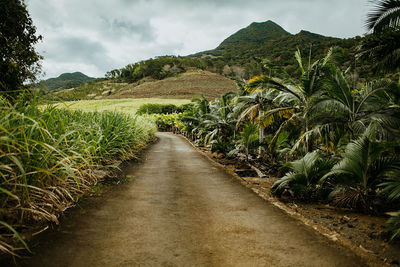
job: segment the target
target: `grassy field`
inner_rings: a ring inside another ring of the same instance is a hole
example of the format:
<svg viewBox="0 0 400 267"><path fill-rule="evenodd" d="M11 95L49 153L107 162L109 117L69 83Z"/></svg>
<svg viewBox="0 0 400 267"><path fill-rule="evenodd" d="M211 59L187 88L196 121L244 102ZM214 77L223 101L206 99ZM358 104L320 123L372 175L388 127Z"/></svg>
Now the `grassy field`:
<svg viewBox="0 0 400 267"><path fill-rule="evenodd" d="M73 110L94 111L118 111L133 115L135 114L139 107L143 104L151 103L164 104L171 104L180 105L185 104L190 102L190 100L184 99L171 99L149 98L142 98L138 99L117 99L95 100L88 100L72 101L54 104L58 107L66 107Z"/></svg>

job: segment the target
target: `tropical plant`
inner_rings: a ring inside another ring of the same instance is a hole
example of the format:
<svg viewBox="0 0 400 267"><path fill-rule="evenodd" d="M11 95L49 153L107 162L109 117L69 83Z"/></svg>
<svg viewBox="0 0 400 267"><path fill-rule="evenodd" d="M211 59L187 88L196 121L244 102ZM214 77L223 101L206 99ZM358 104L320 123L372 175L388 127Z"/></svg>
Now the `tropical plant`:
<svg viewBox="0 0 400 267"><path fill-rule="evenodd" d="M279 93L274 100L278 105L264 113L260 120L263 120L277 114L288 117L281 124L275 134L272 143L274 144L281 132L283 130L290 125L296 124L300 126L304 132L308 132L311 128L310 122L313 112L315 102L321 97L323 93L322 89L325 82L325 71L328 65L332 52L331 48L324 58L316 61L312 65L309 57L308 66L304 66L299 49L295 54L301 72L300 83L286 82L280 79L267 76L262 76L250 82L248 86L250 88L276 89ZM304 141L306 152L312 152L312 141L306 135Z"/></svg>
<svg viewBox="0 0 400 267"><path fill-rule="evenodd" d="M359 50L357 56L362 59L365 59L369 62L371 62L372 70L376 72L381 71L390 72L394 72L398 70L400 65L400 30L391 29L387 29L386 31L378 33L371 34L366 36L362 41L358 49Z"/></svg>
<svg viewBox="0 0 400 267"><path fill-rule="evenodd" d="M214 141L214 144L219 144L217 146L225 149L219 152L225 153L229 151L228 148L230 146L221 146L221 142L224 143L229 142L230 137L235 135L235 127L237 120L232 113L232 109L231 104L233 99L235 95L234 93L228 93L221 96L221 97L210 103L210 112L204 116L204 121L200 124L202 128L206 133L204 140L204 145L211 145L212 150L217 147L210 142Z"/></svg>
<svg viewBox="0 0 400 267"><path fill-rule="evenodd" d="M274 106L273 101L277 94L274 90L264 90L262 91L255 91L248 95L238 97L236 101L237 105L236 104L235 110L237 110L241 113L238 117L236 128L239 128L240 124L246 119L250 120L253 123L257 123L259 131L258 135L259 139L259 145L263 144L265 137L265 128L274 122L274 116L272 116L265 118L264 117L265 110L270 109ZM262 150L260 145L259 149L259 156L262 156ZM260 119L263 118L263 120Z"/></svg>
<svg viewBox="0 0 400 267"><path fill-rule="evenodd" d="M387 221L387 223L386 224L389 230L392 234L390 238L390 240L393 240L396 236L400 234L400 211L396 211L398 212L392 212L386 213L392 217Z"/></svg>
<svg viewBox="0 0 400 267"><path fill-rule="evenodd" d="M389 200L393 200L400 199L400 165L396 166L394 166L386 173L385 174L385 181L380 184L378 185L383 188L382 193L383 194L387 194Z"/></svg>
<svg viewBox="0 0 400 267"><path fill-rule="evenodd" d="M310 199L315 198L318 190L318 182L332 167L335 161L333 159L327 160L321 156L320 152L314 151L306 154L303 158L284 164L282 168L289 169L283 177L274 183L272 187L272 191L275 195L280 196L286 191L291 193L290 194L294 197L302 199Z"/></svg>
<svg viewBox="0 0 400 267"><path fill-rule="evenodd" d="M295 147L296 148L302 139L312 136L319 136L323 137L328 141L333 141L335 138L338 143L341 137L347 136L348 139L352 139L355 135L363 133L372 122L379 126L377 129L380 137L392 138L398 135L398 130L400 126L400 121L398 117L399 107L392 92L399 90L391 87L398 87L396 84L383 80L365 84L364 86L358 89L351 86L344 73L335 67L331 67L328 75L329 79L324 85L324 92L321 96L315 103L313 117L311 121L312 128L308 131L303 133Z"/></svg>
<svg viewBox="0 0 400 267"><path fill-rule="evenodd" d="M325 185L332 188L331 197L335 205L354 208L361 208L367 211L373 211L372 201L377 197L376 189L387 171L396 165L396 158L387 153L388 149L388 145L383 142L376 141L375 132L374 127L370 126L363 135L348 144L342 158L337 164L332 167L332 170L323 176L320 181L320 185Z"/></svg>
<svg viewBox="0 0 400 267"><path fill-rule="evenodd" d="M239 133L239 137L236 143L235 149L229 152L230 155L237 155L237 153L244 153L247 162L249 161L250 153L251 155L251 150L256 148L259 144L259 142L258 129L256 125L251 123L248 123L243 127Z"/></svg>
<svg viewBox="0 0 400 267"><path fill-rule="evenodd" d="M400 164L388 171L385 175L385 180L383 183L379 184L383 189L381 193L387 195L388 199L392 201L397 201L397 205L400 198ZM387 214L392 217L386 222L387 227L392 234L390 240L393 240L400 232L400 210L396 212L388 212Z"/></svg>
<svg viewBox="0 0 400 267"><path fill-rule="evenodd" d="M374 33L366 36L359 47L358 57L365 58L374 63L373 67L375 71L379 70L390 71L394 71L398 70L400 63L400 0L377 0L374 9L367 15L366 26L368 30Z"/></svg>
<svg viewBox="0 0 400 267"><path fill-rule="evenodd" d="M390 28L396 28L400 26L400 0L375 0L375 4L374 9L367 16L366 26L368 30L375 32L373 33L378 33Z"/></svg>

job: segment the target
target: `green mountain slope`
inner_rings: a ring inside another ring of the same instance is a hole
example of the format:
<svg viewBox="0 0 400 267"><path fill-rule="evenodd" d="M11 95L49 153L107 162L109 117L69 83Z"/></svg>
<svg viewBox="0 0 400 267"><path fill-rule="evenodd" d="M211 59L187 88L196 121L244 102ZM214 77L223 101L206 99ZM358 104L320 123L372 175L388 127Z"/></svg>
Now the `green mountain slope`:
<svg viewBox="0 0 400 267"><path fill-rule="evenodd" d="M232 46L239 46L251 44L254 45L258 45L284 36L291 35L277 24L269 20L268 21L259 23L254 22L247 27L240 30L226 39L218 46L217 50Z"/></svg>
<svg viewBox="0 0 400 267"><path fill-rule="evenodd" d="M349 65L352 61L352 56L361 38L359 37L348 39L344 39L328 37L303 30L296 34L290 34L277 24L271 21L259 23L252 23L247 27L240 30L223 41L217 48L191 55L193 57L197 57L212 61L217 72L221 72L226 65L231 66L238 66L243 69L243 78L247 79L254 75L258 75L266 71L263 63L268 62L288 74L293 75L296 70L296 64L294 56L295 51L299 49L304 57L308 57L311 50L311 58L314 60L323 56L329 48L337 46L342 48L336 50L335 59L342 65Z"/></svg>
<svg viewBox="0 0 400 267"><path fill-rule="evenodd" d="M76 87L82 84L95 79L95 78L90 77L80 72L76 72L72 73L65 73L56 78L51 78L46 80L41 83L41 87L46 87L51 90L56 90L67 89L71 88Z"/></svg>

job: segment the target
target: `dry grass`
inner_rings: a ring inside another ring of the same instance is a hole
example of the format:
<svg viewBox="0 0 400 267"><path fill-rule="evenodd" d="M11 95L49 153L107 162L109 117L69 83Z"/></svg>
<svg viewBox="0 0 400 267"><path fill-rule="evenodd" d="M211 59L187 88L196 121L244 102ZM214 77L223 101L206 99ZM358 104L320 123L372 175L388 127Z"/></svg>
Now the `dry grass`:
<svg viewBox="0 0 400 267"><path fill-rule="evenodd" d="M139 98L186 99L190 99L199 97L203 95L208 99L212 99L218 97L223 94L230 91L238 91L237 87L234 81L223 76L206 71L198 70L191 70L187 72L180 74L175 77L171 77L161 80L156 80L148 77L134 83L119 83L107 81L90 82L73 89L64 90L46 95L42 97L42 102L67 101L86 100Z"/></svg>
<svg viewBox="0 0 400 267"><path fill-rule="evenodd" d="M136 86L127 86L117 93L106 98L153 98L162 96L166 98L189 99L200 97L203 95L209 99L215 98L227 92L238 90L236 86L235 82L223 76L206 71L194 71L188 72L182 74L177 77L171 77L163 80L149 81L143 83Z"/></svg>

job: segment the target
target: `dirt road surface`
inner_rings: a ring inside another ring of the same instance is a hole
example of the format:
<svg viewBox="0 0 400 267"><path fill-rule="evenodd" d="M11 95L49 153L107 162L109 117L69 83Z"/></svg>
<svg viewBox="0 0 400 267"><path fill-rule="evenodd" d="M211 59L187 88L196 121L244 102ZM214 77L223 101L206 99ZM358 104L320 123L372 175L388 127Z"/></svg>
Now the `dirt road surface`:
<svg viewBox="0 0 400 267"><path fill-rule="evenodd" d="M30 259L21 262L23 266L218 266L366 266L361 260L350 251L327 239L257 196L220 168L214 165L181 137L166 133L158 133L159 141L148 150L143 163L133 165L129 172L135 179L104 195L97 205L81 211L78 216L64 222L60 230L34 249L35 255Z"/></svg>

